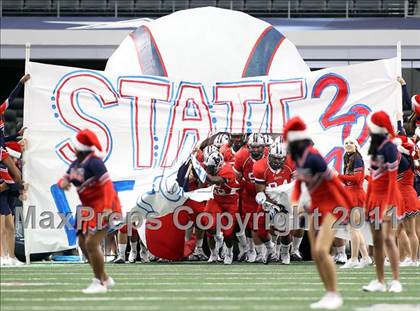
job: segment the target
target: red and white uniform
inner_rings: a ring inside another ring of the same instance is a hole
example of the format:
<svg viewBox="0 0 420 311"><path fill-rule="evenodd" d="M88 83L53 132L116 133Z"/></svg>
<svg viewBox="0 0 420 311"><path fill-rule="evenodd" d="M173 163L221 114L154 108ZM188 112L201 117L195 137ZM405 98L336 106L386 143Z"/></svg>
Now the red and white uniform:
<svg viewBox="0 0 420 311"><path fill-rule="evenodd" d="M256 183L264 184L268 187L276 187L282 185L285 181L290 182L293 176L294 170L294 165L292 161L287 157L284 164L283 168L277 171L275 171L269 166L268 162L268 158L264 158L256 162L254 166L253 171Z"/></svg>
<svg viewBox="0 0 420 311"><path fill-rule="evenodd" d="M403 208L403 213L405 217L410 217L415 216L420 213L419 199L414 188L414 181L415 177L413 169L410 162L407 158L409 156L402 155L401 158L398 169L398 174L397 178L399 190L400 190Z"/></svg>
<svg viewBox="0 0 420 311"><path fill-rule="evenodd" d="M294 166L291 160L287 157L284 164L282 169L275 171L270 167L268 162L268 158L264 158L256 162L253 167L253 174L255 178L255 184L262 184L266 186L266 188L273 188L281 185L285 182L290 183L294 174ZM262 217L258 217L258 235L261 237L267 237L268 232L268 227L265 216L260 216ZM258 213L264 212L262 205L258 205ZM254 200L255 202L255 195Z"/></svg>
<svg viewBox="0 0 420 311"><path fill-rule="evenodd" d="M366 194L363 188L363 183L365 175L364 172L364 164L363 160L360 155L356 153L352 156L355 156L353 169L351 170L347 167L343 170L345 170L344 174L338 175L338 178L344 183L345 189L349 192L352 203L351 207L364 207L366 198Z"/></svg>
<svg viewBox="0 0 420 311"><path fill-rule="evenodd" d="M224 163L222 167L218 170L217 176L224 178L225 182L220 185L216 185L214 189L214 198L208 201L206 207L206 211L212 215L213 225L210 229L215 229L217 220L216 215L225 212L230 214L233 218L233 225L227 229L222 230L225 237L232 236L236 223L236 214L239 211L238 206L238 193L240 186L236 179L236 176L232 167L229 163ZM226 226L227 222L225 217L222 217L222 224Z"/></svg>
<svg viewBox="0 0 420 311"><path fill-rule="evenodd" d="M344 211L333 211L338 207L342 207L349 210L352 204L349 196L343 185L338 178L327 165L324 159L315 148L309 145L303 153L301 158L295 162L297 171L296 176L296 181L294 190L292 194L292 201L298 202L301 192L301 183L305 183L311 197L311 207L309 211L311 214L317 209L320 215L319 223L322 224L322 220L327 214L331 214L337 218L341 217Z"/></svg>
<svg viewBox="0 0 420 311"><path fill-rule="evenodd" d="M399 188L397 184L397 176L399 163L401 155L399 153L396 146L389 139L385 139L378 149L377 156L371 158L371 162L369 182L367 192L366 206L368 215L370 221L375 221L375 211L378 216L378 221L382 221L385 213L388 209L389 206L396 207L396 218L401 218L403 214L401 206L401 200Z"/></svg>
<svg viewBox="0 0 420 311"><path fill-rule="evenodd" d="M249 229L252 229L252 214L257 212L258 208L258 205L255 200L256 193L255 180L253 169L254 165L257 161L252 158L248 148L242 148L235 156L234 170L242 175L242 179L240 182L241 187L240 196L240 211L242 220L244 220L247 214L251 214L251 215L246 225Z"/></svg>
<svg viewBox="0 0 420 311"><path fill-rule="evenodd" d="M121 213L121 208L119 199L103 161L92 152L82 161L75 160L70 166L63 178L68 182L72 183L76 188L81 202L83 206L92 208L95 216L90 220L84 223L82 231L85 233L88 230L94 231L98 228L97 223L98 213L109 212ZM106 228L107 223L103 222L102 229ZM62 180L57 183L60 185Z"/></svg>
<svg viewBox="0 0 420 311"><path fill-rule="evenodd" d="M226 144L221 147L220 147L219 151L223 156L225 162L229 163L233 166L235 162L235 155L243 149L248 149L247 145L242 146L237 152L234 151L232 147L229 146L229 144Z"/></svg>

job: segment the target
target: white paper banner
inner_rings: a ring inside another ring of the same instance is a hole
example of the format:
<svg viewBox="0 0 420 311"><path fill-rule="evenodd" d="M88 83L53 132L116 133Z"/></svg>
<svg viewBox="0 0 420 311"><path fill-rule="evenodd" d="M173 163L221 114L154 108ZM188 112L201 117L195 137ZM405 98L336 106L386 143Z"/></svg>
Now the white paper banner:
<svg viewBox="0 0 420 311"><path fill-rule="evenodd" d="M250 132L261 128L261 132L276 133L281 131L286 120L299 114L306 122L317 147L331 164L341 171L343 151L343 140L349 135L356 137L365 152L368 135L365 118L372 111L384 109L396 120L396 113L401 111L401 88L396 78L400 73L400 59L395 58L349 66L326 69L283 80L272 77L250 78L237 81L224 81L210 85L148 76L115 76L98 71L41 64L30 62L27 69L32 78L26 85L24 120L29 147L26 152L25 175L29 184L28 199L25 203L25 210L34 205L36 228L26 230L24 235L32 253L62 250L74 246L75 242L74 232L68 228L52 229L40 229L41 212L74 212L79 200L75 191L64 193L54 185L66 170L73 156L69 139L78 129L89 128L97 134L104 150L103 156L121 200L124 211L130 210L142 194L151 190L151 186L177 162L187 159L197 142L218 131L239 132ZM58 225L61 219L56 215L54 226Z"/></svg>

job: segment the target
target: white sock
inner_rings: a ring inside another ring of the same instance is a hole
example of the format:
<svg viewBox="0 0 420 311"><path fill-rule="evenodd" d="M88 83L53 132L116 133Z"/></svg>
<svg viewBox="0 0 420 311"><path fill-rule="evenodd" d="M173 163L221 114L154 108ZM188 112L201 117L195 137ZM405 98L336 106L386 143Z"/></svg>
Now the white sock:
<svg viewBox="0 0 420 311"><path fill-rule="evenodd" d="M236 235L238 239L240 245L245 249L246 249L248 245L247 244L247 239L244 233L236 233Z"/></svg>
<svg viewBox="0 0 420 311"><path fill-rule="evenodd" d="M223 246L223 236L221 236L215 235L214 238L215 239L215 243L217 251Z"/></svg>
<svg viewBox="0 0 420 311"><path fill-rule="evenodd" d="M280 246L280 253L285 254L287 254L289 251L292 244L293 243L285 244L281 243Z"/></svg>
<svg viewBox="0 0 420 311"><path fill-rule="evenodd" d="M130 242L130 246L131 248L130 252L134 254L137 254L137 241L135 242Z"/></svg>
<svg viewBox="0 0 420 311"><path fill-rule="evenodd" d="M300 246L303 239L302 237L293 237L292 240L292 251L299 251Z"/></svg>
<svg viewBox="0 0 420 311"><path fill-rule="evenodd" d="M203 244L203 238L199 238L201 239L197 239L196 244L196 248L202 248Z"/></svg>
<svg viewBox="0 0 420 311"><path fill-rule="evenodd" d="M258 255L262 254L263 248L263 244L256 244L255 247L256 252Z"/></svg>
<svg viewBox="0 0 420 311"><path fill-rule="evenodd" d="M118 244L119 256L121 258L125 258L125 254L127 246L127 244Z"/></svg>
<svg viewBox="0 0 420 311"><path fill-rule="evenodd" d="M267 251L272 251L274 248L274 243L270 240L271 241L264 242L265 247L266 245Z"/></svg>
<svg viewBox="0 0 420 311"><path fill-rule="evenodd" d="M210 249L211 256L217 256L217 253L216 248L212 248L214 249Z"/></svg>
<svg viewBox="0 0 420 311"><path fill-rule="evenodd" d="M233 253L233 247L231 247L229 248L225 243L226 251L226 255L232 255Z"/></svg>
<svg viewBox="0 0 420 311"><path fill-rule="evenodd" d="M254 251L255 247L254 243L253 238L249 238L249 236L247 239L250 250L250 251Z"/></svg>
<svg viewBox="0 0 420 311"><path fill-rule="evenodd" d="M345 245L343 246L336 247L337 254L344 254L345 252Z"/></svg>
<svg viewBox="0 0 420 311"><path fill-rule="evenodd" d="M279 255L281 250L281 244L276 244L276 254Z"/></svg>

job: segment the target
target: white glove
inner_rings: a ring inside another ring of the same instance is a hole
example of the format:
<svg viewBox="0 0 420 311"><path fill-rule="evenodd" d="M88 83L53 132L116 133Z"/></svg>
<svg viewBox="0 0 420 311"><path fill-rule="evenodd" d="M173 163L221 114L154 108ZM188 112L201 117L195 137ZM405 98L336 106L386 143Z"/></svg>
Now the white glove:
<svg viewBox="0 0 420 311"><path fill-rule="evenodd" d="M263 192L258 192L256 195L255 199L258 204L261 205L265 203L267 198L266 197L265 193Z"/></svg>

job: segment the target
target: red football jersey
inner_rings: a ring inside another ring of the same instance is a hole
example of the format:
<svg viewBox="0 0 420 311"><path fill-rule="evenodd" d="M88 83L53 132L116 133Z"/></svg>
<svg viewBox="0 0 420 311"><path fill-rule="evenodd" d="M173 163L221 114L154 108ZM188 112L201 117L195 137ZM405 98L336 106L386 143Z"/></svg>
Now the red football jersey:
<svg viewBox="0 0 420 311"><path fill-rule="evenodd" d="M253 169L254 165L257 161L252 158L248 148L242 148L235 156L235 162L233 167L235 171L242 174L242 183L243 189L245 189L247 193L254 196L256 195L255 180Z"/></svg>
<svg viewBox="0 0 420 311"><path fill-rule="evenodd" d="M291 182L293 175L294 170L294 166L288 156L285 162L283 168L277 171L275 171L269 166L268 162L268 158L264 158L256 162L253 167L253 172L255 179L256 183L264 184L268 187L276 187L283 184L286 180L287 183Z"/></svg>
<svg viewBox="0 0 420 311"><path fill-rule="evenodd" d="M236 176L232 167L229 163L225 163L216 175L225 178L225 183L220 185L216 185L214 189L214 199L217 201L225 202L228 200L236 201L238 197L237 193L240 187L239 183L236 179Z"/></svg>
<svg viewBox="0 0 420 311"><path fill-rule="evenodd" d="M233 167L235 160L235 155L243 149L248 149L247 145L242 146L236 153L228 144L226 144L221 147L220 146L219 152L223 155L225 163L230 163Z"/></svg>

